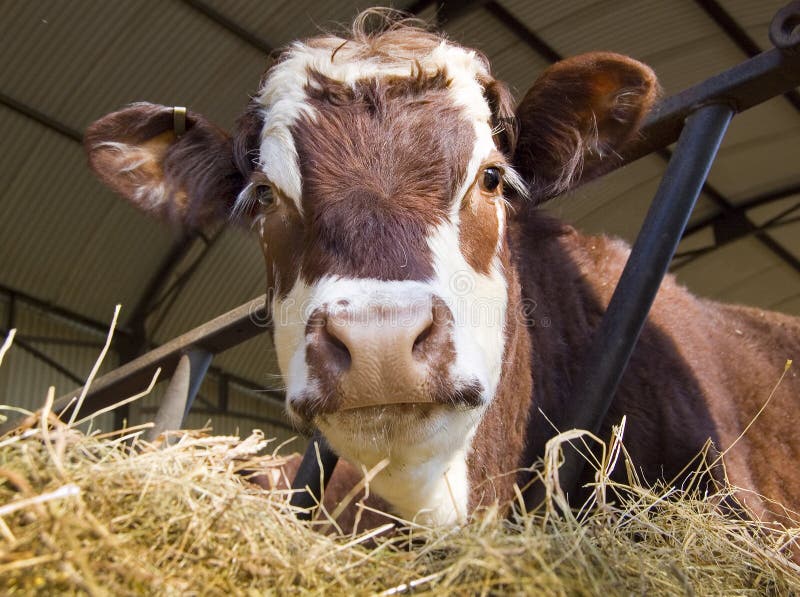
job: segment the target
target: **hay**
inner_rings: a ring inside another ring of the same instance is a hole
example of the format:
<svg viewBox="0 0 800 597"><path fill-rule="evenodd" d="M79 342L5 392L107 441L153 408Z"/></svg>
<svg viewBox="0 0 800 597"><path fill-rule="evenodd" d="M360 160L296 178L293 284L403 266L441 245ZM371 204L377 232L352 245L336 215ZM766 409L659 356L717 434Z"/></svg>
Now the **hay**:
<svg viewBox="0 0 800 597"><path fill-rule="evenodd" d="M314 523L298 522L286 490L265 490L244 480L241 471L277 472L285 461L258 432L247 438L212 436L207 429L175 433L152 445L139 437L151 424L110 433L86 432L59 420L49 411L54 392L51 387L44 410L30 416L20 428L0 438L0 594L195 595L328 594L332 595L459 594L611 595L622 594L693 595L800 595L800 568L785 556L800 536L800 528L785 529L725 515L717 504L734 499L733 488L701 500L690 488L647 488L638 482L621 440L625 421L594 466L597 472L594 496L579 512L569 512L556 473L563 441L600 441L584 432L572 431L552 440L538 472L545 481L549 500L543 511L505 519L490 510L460 529L427 529L410 523L403 532L387 533L385 527L352 535L333 532L324 514ZM625 465L632 481L627 485L614 484L609 477L612 468ZM0 361L12 342L9 337L0 349ZM19 412L16 408L0 407L0 423L4 412Z"/></svg>
<svg viewBox="0 0 800 597"><path fill-rule="evenodd" d="M119 433L86 435L49 416L30 420L26 431L0 439L0 593L9 594L45 593L222 595L275 593L382 594L517 593L567 595L638 594L715 595L743 594L800 594L799 569L776 551L792 537L759 524L726 517L710 501L651 489L616 486L606 479L599 498L578 516L553 516L553 511L504 521L489 514L463 528L446 531L413 527L407 534L326 535L295 519L286 491L267 491L247 483L236 471L280 466L282 459L275 454L259 455L268 443L257 433L243 440L195 431L176 434L174 443L161 449L136 440L142 429Z"/></svg>

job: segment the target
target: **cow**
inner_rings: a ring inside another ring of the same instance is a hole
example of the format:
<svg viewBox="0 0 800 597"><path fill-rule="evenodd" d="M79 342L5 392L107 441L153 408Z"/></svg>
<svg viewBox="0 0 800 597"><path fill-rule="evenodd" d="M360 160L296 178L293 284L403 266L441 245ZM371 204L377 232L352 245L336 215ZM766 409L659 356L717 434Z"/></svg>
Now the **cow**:
<svg viewBox="0 0 800 597"><path fill-rule="evenodd" d="M453 525L490 506L509 507L521 476L537 455L532 447L564 425L579 404L571 396L572 383L628 256L630 247L620 239L585 235L539 209L549 199L605 171L637 131L660 91L652 69L621 54L595 52L560 61L543 72L517 105L484 56L408 20L387 18L383 27L368 26L370 13L359 17L348 35L324 34L289 45L275 58L230 135L196 112L138 102L94 121L84 136L90 167L103 182L144 211L186 228L200 228L222 218L254 228L265 256L268 311L290 418L301 428L318 428L337 454L359 471L382 467L369 486L398 516L430 525ZM791 369L746 434L740 437L765 403L789 359L800 355L800 321L790 316L698 298L667 275L602 427L601 435L626 416L625 444L643 482L676 481L710 439L726 469L712 468L711 483L726 478L747 491L743 499L757 518L787 521L772 500L789 508L800 508L800 435L797 428L799 379Z"/></svg>

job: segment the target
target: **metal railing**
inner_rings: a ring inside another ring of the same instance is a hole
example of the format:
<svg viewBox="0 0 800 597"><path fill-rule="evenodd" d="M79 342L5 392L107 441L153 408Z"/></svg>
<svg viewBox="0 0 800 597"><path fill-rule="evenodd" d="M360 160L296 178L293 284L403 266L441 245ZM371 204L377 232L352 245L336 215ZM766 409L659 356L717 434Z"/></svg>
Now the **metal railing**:
<svg viewBox="0 0 800 597"><path fill-rule="evenodd" d="M800 1L793 1L774 16L769 32L775 47L659 103L645 122L639 140L626 148L621 160L609 168L609 172L679 140L605 315L585 356L581 376L574 385L573 395L579 396L582 407L569 426L598 431L647 317L651 305L680 240L730 120L736 114L800 86ZM214 356L262 333L268 316L263 295L200 326L95 380L87 393L78 415L83 418L147 387L159 367L163 378L172 378L148 436L151 440L167 429L179 429ZM331 477L337 458L318 433L314 436L293 485L297 491L292 502L309 508L317 503L321 484ZM562 487L575 487L584 462L575 449L560 470ZM72 416L80 388L56 400L52 409L61 416ZM533 484L525 497L528 507L536 506L543 498L540 484ZM543 455L545 441L531 448L534 454ZM13 420L0 427L0 434L14 428Z"/></svg>

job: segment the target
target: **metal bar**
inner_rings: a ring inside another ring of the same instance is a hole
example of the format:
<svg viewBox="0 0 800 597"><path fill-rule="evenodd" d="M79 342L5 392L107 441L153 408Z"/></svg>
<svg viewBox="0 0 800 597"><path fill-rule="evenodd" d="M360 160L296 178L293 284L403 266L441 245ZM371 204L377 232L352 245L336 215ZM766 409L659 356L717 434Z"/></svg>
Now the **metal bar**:
<svg viewBox="0 0 800 597"><path fill-rule="evenodd" d="M292 484L293 493L290 502L292 506L303 509L296 516L301 520L311 520L313 509L322 499L322 488L328 484L338 461L338 457L331 449L319 431L315 431L311 441L302 459ZM317 457L316 445L319 450L319 461ZM320 463L323 468L320 472Z"/></svg>
<svg viewBox="0 0 800 597"><path fill-rule="evenodd" d="M675 272L685 267L697 259L729 244L747 237L754 237L763 243L773 240L767 233L771 230L795 223L800 221L800 216L786 219L787 216L800 209L800 203L796 203L769 220L757 226L739 214L739 219L731 222L738 226L731 235L719 238L719 231L716 226L726 223L726 219L717 220L714 224L715 238L714 244L689 251L676 253L673 262L670 267L670 272ZM785 260L790 264L795 264L796 268L800 268L800 262L792 253L788 253Z"/></svg>
<svg viewBox="0 0 800 597"><path fill-rule="evenodd" d="M225 231L226 227L222 224L211 239L205 241L205 245L202 250L201 254L179 275L170 287L165 290L162 296L150 306L152 310L159 310L158 319L151 325L151 333L155 334L167 318L176 301L180 298L181 292L205 259L209 254L215 244Z"/></svg>
<svg viewBox="0 0 800 597"><path fill-rule="evenodd" d="M197 236L194 234L188 233L182 235L178 240L174 242L168 254L162 261L156 273L149 281L141 297L131 313L129 320L130 327L134 330L134 334L141 336L142 346L146 340L146 335L144 331L146 319L150 312L151 305L164 287L171 274L190 251Z"/></svg>
<svg viewBox="0 0 800 597"><path fill-rule="evenodd" d="M12 293L9 297L6 317L7 327L8 330L15 328L16 316L16 297Z"/></svg>
<svg viewBox="0 0 800 597"><path fill-rule="evenodd" d="M645 322L651 306L686 225L734 112L731 106L721 103L701 107L688 118L674 155L669 163L605 314L583 359L584 367L572 390L572 403L581 405L565 428L587 429L598 433ZM559 472L562 487L569 489L576 487L585 463L576 450L566 450L566 459ZM533 485L525 505L534 508L545 498L542 484ZM538 453L545 453L542 445Z"/></svg>
<svg viewBox="0 0 800 597"><path fill-rule="evenodd" d="M200 0L183 0L184 3L216 24L224 28L237 37L262 51L268 55L272 53L274 48L264 40L215 9Z"/></svg>
<svg viewBox="0 0 800 597"><path fill-rule="evenodd" d="M756 43L733 17L715 0L694 0L706 13L747 56L752 58L762 52L762 48ZM800 95L796 90L792 89L787 91L783 94L784 98L800 113Z"/></svg>
<svg viewBox="0 0 800 597"><path fill-rule="evenodd" d="M191 408L194 399L211 362L213 355L207 351L199 349L191 349L181 356L156 416L153 427L149 429L145 435L145 439L150 442L155 441L163 432L180 429L186 416Z"/></svg>
<svg viewBox="0 0 800 597"><path fill-rule="evenodd" d="M4 93L0 92L0 103L12 110L67 138L75 142L83 144L83 136L80 132L32 107L25 104L9 96Z"/></svg>
<svg viewBox="0 0 800 597"><path fill-rule="evenodd" d="M498 2L492 1L486 4L485 8L489 10L494 16L523 41L527 43L534 51L549 62L554 63L564 59L559 53L540 37L521 22L517 18Z"/></svg>
<svg viewBox="0 0 800 597"><path fill-rule="evenodd" d="M38 298L13 288L0 284L0 293L5 294L10 297L28 304L38 309L56 317L60 317L89 328L95 331L105 339L108 332L108 323L103 323L89 318L72 311L57 306L47 301ZM129 331L126 326L118 326L115 330L115 336L125 336L129 335Z"/></svg>
<svg viewBox="0 0 800 597"><path fill-rule="evenodd" d="M436 0L416 0L404 9L408 13L417 15L432 5L436 3Z"/></svg>
<svg viewBox="0 0 800 597"><path fill-rule="evenodd" d="M17 335L14 341L22 340L29 343L53 345L63 345L77 347L101 349L103 348L104 342L71 339L67 338L40 336Z"/></svg>
<svg viewBox="0 0 800 597"><path fill-rule="evenodd" d="M95 411L115 403L123 396L135 394L145 388L158 368L162 369L161 378L169 378L176 368L181 355L193 348L202 349L212 354L217 354L254 337L263 332L265 328L263 324L267 317L263 295L247 303L200 326L95 380L82 408L82 415L90 414ZM81 393L78 389L56 400L53 407L54 412L67 413L73 397Z"/></svg>

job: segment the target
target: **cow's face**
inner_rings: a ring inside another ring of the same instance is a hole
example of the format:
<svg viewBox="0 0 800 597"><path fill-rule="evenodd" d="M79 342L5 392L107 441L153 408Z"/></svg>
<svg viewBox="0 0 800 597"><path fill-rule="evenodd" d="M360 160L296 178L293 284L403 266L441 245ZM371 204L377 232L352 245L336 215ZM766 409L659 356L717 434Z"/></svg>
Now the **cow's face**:
<svg viewBox="0 0 800 597"><path fill-rule="evenodd" d="M239 200L246 211L252 203L261 203L255 219L265 255L276 349L287 390L288 410L295 418L317 424L338 448L346 452L370 444L423 441L448 429L468 438L496 390L501 374L506 316L508 260L504 232L508 214L503 189L518 180L501 150L497 114L493 114L485 90L489 75L486 64L476 54L426 35L396 50L383 62L359 56L359 51L333 39L293 46L269 73L246 122L259 131L245 137L259 140L251 155L259 155Z"/></svg>
<svg viewBox="0 0 800 597"><path fill-rule="evenodd" d="M656 95L655 77L648 68L623 56L595 53L561 62L542 74L513 114L505 88L491 77L486 61L479 55L421 30L396 24L380 34L355 33L352 39L325 37L292 45L269 72L232 138L192 111L186 115L185 132L171 107L137 103L96 121L88 130L85 141L93 169L107 184L143 209L189 227L200 227L215 217L237 217L257 229L266 260L268 299L280 369L286 383L288 411L298 422L318 425L340 454L369 467L388 457L391 469L376 479L374 487L405 516L427 508L436 522L452 521L467 510L467 460L471 439L503 382L507 331L516 321L512 255L505 236L509 218L527 214L525 194L531 192L530 205L568 188L581 176L602 171L602 158L631 136Z"/></svg>

